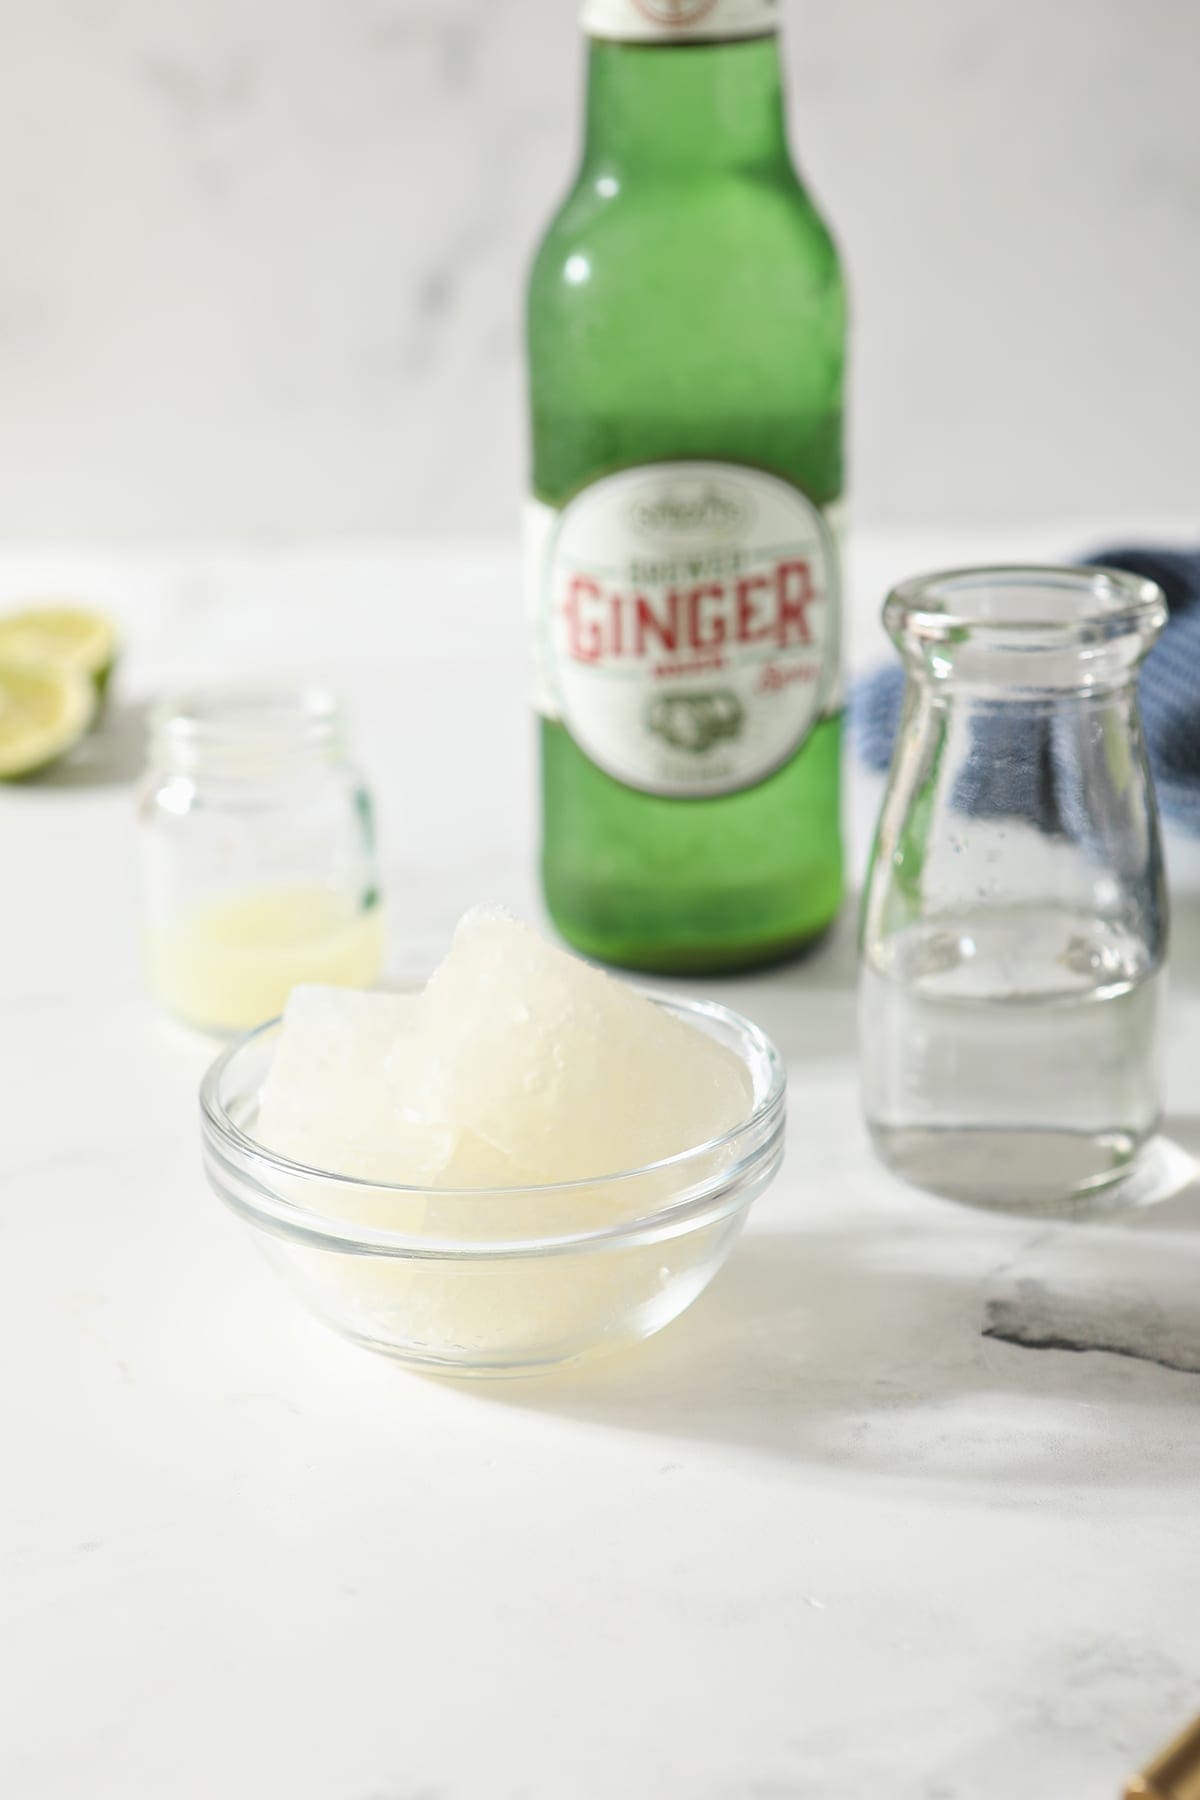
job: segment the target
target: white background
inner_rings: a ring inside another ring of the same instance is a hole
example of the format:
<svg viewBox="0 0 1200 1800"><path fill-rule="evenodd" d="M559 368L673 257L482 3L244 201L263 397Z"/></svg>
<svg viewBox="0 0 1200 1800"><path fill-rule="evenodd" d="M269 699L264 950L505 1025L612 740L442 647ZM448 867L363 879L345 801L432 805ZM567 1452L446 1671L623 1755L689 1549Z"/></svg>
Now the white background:
<svg viewBox="0 0 1200 1800"><path fill-rule="evenodd" d="M519 321L523 266L574 160L582 67L573 0L163 0L2 0L0 25L0 535L154 537L198 534L508 530L524 480ZM1194 120L1200 12L1189 0L785 0L797 152L846 249L856 298L854 485L857 518L886 525L1100 517L1113 522L1190 512L1196 502L1200 405L1200 139Z"/></svg>
<svg viewBox="0 0 1200 1800"><path fill-rule="evenodd" d="M854 908L809 960L703 988L769 1030L789 1064L789 1157L720 1278L684 1319L639 1350L554 1379L468 1384L423 1380L337 1339L301 1311L203 1181L196 1088L213 1047L155 1015L138 975L135 832L126 775L140 760L137 705L175 685L267 670L288 681L317 668L353 702L361 752L378 790L395 977L424 976L464 906L487 895L534 916L532 738L522 709L516 554L306 545L290 551L2 552L0 591L63 586L120 607L129 645L109 722L80 759L0 796L5 934L0 986L0 1797L25 1800L1108 1800L1199 1705L1200 1567L1196 1553L1200 1369L1200 1180L1128 1219L1059 1226L975 1214L905 1189L870 1155L855 1075ZM1191 1151L1200 1149L1200 855L1175 840L1167 1129ZM976 558L978 539L887 540L859 534L852 640L872 657L874 598L906 570ZM1047 1323L1067 1349L1030 1349L986 1334L996 1308ZM855 871L861 871L877 786L856 776L851 793ZM413 634L391 597L427 595L426 629Z"/></svg>

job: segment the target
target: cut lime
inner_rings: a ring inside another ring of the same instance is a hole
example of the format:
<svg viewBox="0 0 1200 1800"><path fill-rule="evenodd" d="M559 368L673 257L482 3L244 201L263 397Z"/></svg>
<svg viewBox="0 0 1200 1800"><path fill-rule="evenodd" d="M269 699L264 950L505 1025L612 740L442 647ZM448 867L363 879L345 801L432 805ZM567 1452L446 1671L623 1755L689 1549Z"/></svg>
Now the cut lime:
<svg viewBox="0 0 1200 1800"><path fill-rule="evenodd" d="M0 616L0 663L7 665L54 665L83 673L90 677L102 698L117 657L118 641L115 627L104 615L88 609L65 605L36 607Z"/></svg>
<svg viewBox="0 0 1200 1800"><path fill-rule="evenodd" d="M74 747L85 736L99 703L96 689L88 675L80 670L51 664L0 663L0 780L13 780L42 771Z"/></svg>

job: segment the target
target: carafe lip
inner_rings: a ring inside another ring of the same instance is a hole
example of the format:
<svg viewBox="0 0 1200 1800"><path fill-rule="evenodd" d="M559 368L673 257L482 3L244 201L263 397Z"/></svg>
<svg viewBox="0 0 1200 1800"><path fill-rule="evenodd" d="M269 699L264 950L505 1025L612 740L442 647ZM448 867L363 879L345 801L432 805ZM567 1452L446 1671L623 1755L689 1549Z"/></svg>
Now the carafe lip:
<svg viewBox="0 0 1200 1800"><path fill-rule="evenodd" d="M1148 578L1100 565L1004 564L959 567L906 579L891 589L883 610L884 625L898 646L973 642L1026 651L1051 650L1105 643L1135 635L1148 648L1167 621L1167 604L1161 588Z"/></svg>

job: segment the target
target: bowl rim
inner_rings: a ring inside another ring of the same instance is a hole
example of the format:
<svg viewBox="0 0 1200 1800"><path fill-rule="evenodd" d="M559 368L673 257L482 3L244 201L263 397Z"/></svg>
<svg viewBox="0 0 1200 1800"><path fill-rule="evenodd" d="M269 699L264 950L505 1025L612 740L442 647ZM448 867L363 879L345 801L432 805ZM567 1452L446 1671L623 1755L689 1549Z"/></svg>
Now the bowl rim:
<svg viewBox="0 0 1200 1800"><path fill-rule="evenodd" d="M634 991L678 1017L708 1019L732 1029L768 1071L764 1091L745 1118L710 1140L636 1168L570 1181L456 1189L373 1181L317 1168L271 1150L233 1122L220 1091L235 1061L283 1023L279 1016L234 1039L211 1064L200 1085L200 1103L206 1150L229 1168L229 1155L301 1180L333 1184L344 1191L390 1195L409 1200L433 1196L441 1206L462 1202L565 1198L616 1184L629 1184L663 1173L679 1173L680 1185L665 1204L606 1225L575 1233L506 1239L433 1238L380 1226L355 1225L273 1192L261 1177L237 1166L238 1180L251 1186L254 1196L235 1200L218 1188L219 1197L256 1221L307 1239L397 1255L428 1256L540 1254L661 1231L668 1236L719 1197L736 1190L780 1152L788 1083L785 1061L767 1032L741 1013L716 1001L688 998L633 984ZM685 1172L748 1138L748 1153L688 1183ZM749 1055L739 1052L750 1069Z"/></svg>

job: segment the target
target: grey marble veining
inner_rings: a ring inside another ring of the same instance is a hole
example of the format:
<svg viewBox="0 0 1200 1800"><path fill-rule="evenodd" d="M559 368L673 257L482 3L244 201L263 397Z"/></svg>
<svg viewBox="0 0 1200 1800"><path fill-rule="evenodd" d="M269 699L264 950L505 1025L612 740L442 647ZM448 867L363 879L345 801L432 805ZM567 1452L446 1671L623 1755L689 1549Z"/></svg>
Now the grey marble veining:
<svg viewBox="0 0 1200 1800"><path fill-rule="evenodd" d="M1195 1259L1180 1255L1177 1242L1158 1240L1154 1234L1099 1226L1083 1232L1068 1227L1035 1244L995 1280L985 1306L984 1337L1033 1350L1128 1358L1192 1377L1200 1374L1200 1302ZM1192 1229L1200 1233L1200 1180L1194 1177L1183 1198ZM1200 1405L1199 1385L1194 1400Z"/></svg>
<svg viewBox="0 0 1200 1800"><path fill-rule="evenodd" d="M573 0L215 0L204 7L164 8L145 0L49 0L0 15L0 163L0 535L73 536L511 529L524 483L520 291L528 254L571 170L579 128L581 57ZM893 523L1165 512L1193 505L1200 362L1192 353L1200 290L1200 155L1192 125L1200 11L1185 5L1133 8L1113 0L863 4L831 7L787 0L787 53L798 154L848 253L855 295L853 485L858 518Z"/></svg>

